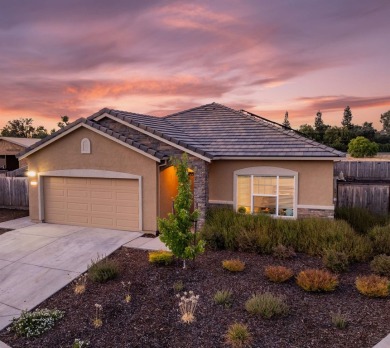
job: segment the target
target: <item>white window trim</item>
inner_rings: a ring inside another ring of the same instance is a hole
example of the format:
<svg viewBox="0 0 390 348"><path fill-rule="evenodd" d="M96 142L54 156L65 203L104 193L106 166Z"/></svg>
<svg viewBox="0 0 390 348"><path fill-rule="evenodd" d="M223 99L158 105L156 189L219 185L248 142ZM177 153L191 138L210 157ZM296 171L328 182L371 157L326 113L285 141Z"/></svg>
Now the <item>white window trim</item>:
<svg viewBox="0 0 390 348"><path fill-rule="evenodd" d="M127 173L110 171L89 169L70 169L66 170L59 170L43 172L38 173L38 198L39 220L43 222L45 218L44 203L44 187L43 183L44 177L79 177L111 179L129 179L138 180L139 194L139 231L142 231L143 225L143 216L142 203L143 199L142 190L142 176Z"/></svg>
<svg viewBox="0 0 390 348"><path fill-rule="evenodd" d="M280 218L297 218L298 200L298 172L283 168L263 166L258 167L251 167L238 170L234 171L233 186L233 205L235 212L237 209L237 184L238 176L250 176L251 180L251 207L253 207L253 176L269 176L282 177L287 176L294 177L294 190L293 213L293 217L271 215ZM275 197L275 195L259 195L262 196L266 196ZM277 184L277 195L279 188Z"/></svg>

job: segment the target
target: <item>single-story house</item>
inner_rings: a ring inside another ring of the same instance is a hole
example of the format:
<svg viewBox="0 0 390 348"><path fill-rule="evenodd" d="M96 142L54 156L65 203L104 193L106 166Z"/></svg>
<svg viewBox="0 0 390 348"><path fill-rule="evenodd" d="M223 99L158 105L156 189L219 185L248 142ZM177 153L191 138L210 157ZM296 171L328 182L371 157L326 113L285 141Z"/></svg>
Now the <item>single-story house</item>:
<svg viewBox="0 0 390 348"><path fill-rule="evenodd" d="M26 161L22 160L20 164L16 156L19 153L40 140L40 139L27 138L11 137L0 137L0 170L11 171L27 165Z"/></svg>
<svg viewBox="0 0 390 348"><path fill-rule="evenodd" d="M20 156L20 160L27 160L31 173L30 202L30 216L34 221L91 226L136 231L156 232L157 228L157 218L166 216L172 209L172 203L177 191L177 179L169 158L186 153L189 159L189 175L193 183L194 205L200 212L199 225L204 223L206 209L211 205L226 205L253 213L264 212L277 217L290 218L313 216L333 217L334 211L333 196L333 163L346 155L338 151L308 139L291 130L249 112L235 110L219 104L213 103L162 117L155 117L105 108L87 118L82 118L26 149Z"/></svg>

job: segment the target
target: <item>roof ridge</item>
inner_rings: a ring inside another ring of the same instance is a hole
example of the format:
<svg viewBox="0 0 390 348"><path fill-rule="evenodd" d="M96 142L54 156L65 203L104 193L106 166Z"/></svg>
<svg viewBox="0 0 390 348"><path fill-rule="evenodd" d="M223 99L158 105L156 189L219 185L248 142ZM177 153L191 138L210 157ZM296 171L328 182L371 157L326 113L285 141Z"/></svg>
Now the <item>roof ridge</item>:
<svg viewBox="0 0 390 348"><path fill-rule="evenodd" d="M172 116L178 115L184 113L186 113L194 110L203 108L207 106L210 106L214 104L220 105L212 101L212 103L210 103L195 107L181 111L175 113L169 114L160 118L165 119L166 119Z"/></svg>
<svg viewBox="0 0 390 348"><path fill-rule="evenodd" d="M291 128L287 128L282 129L276 126L277 123L255 114L242 109L240 112L246 117L255 121L260 122L266 126L272 128L289 136L300 139L312 145L316 145L325 150L337 155L344 155L344 153L326 145L318 142L312 139L307 138L299 133L295 130ZM285 126L279 125L283 127Z"/></svg>

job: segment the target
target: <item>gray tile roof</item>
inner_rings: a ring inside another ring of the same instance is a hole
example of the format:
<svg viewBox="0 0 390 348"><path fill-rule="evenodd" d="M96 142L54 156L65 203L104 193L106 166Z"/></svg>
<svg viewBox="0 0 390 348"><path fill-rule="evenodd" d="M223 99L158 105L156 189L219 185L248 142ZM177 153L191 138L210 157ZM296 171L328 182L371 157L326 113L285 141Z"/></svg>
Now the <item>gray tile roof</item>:
<svg viewBox="0 0 390 348"><path fill-rule="evenodd" d="M65 127L37 142L19 154L18 157L19 157L37 148L52 139L81 123L83 123L108 135L124 143L132 146L142 151L160 159L167 159L168 157L163 153L150 148L142 144L109 129L97 123L85 118L80 118L72 123Z"/></svg>
<svg viewBox="0 0 390 348"><path fill-rule="evenodd" d="M103 109L108 113L140 128L146 130L163 138L179 144L213 159L228 157L328 157L344 157L345 154L334 149L318 143L270 121L245 111L238 111L216 103L212 103L163 117L156 117L137 114L122 111Z"/></svg>
<svg viewBox="0 0 390 348"><path fill-rule="evenodd" d="M36 143L25 150L20 155L26 154L46 142L82 122L160 159L168 158L166 154L155 150L100 125L96 118L106 113L130 124L135 127L153 134L161 138L182 146L211 159L236 158L265 158L280 157L293 159L298 157L311 158L345 157L345 154L336 150L306 138L294 131L258 116L242 110L238 111L216 103L212 103L163 117L158 117L104 108L86 119L82 118L70 124L64 128Z"/></svg>

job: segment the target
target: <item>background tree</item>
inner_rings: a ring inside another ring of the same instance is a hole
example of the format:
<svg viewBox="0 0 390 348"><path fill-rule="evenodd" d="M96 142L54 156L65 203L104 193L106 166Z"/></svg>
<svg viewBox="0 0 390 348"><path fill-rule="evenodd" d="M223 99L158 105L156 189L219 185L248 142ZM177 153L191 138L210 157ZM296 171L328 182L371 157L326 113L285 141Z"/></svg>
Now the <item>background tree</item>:
<svg viewBox="0 0 390 348"><path fill-rule="evenodd" d="M324 137L325 132L329 127L329 126L324 124L322 117L322 112L320 111L318 111L315 118L314 127L316 134L316 140L322 142Z"/></svg>
<svg viewBox="0 0 390 348"><path fill-rule="evenodd" d="M286 127L291 128L290 121L289 123L288 116L288 112L286 111L284 118L284 120L282 124L285 128Z"/></svg>
<svg viewBox="0 0 390 348"><path fill-rule="evenodd" d="M36 138L43 138L48 135L47 130L42 126L38 126L36 129L33 125L33 120L30 118L22 118L9 121L7 123L1 131L1 136L10 137L15 137Z"/></svg>
<svg viewBox="0 0 390 348"><path fill-rule="evenodd" d="M359 136L351 140L348 146L348 153L353 157L372 157L376 155L378 151L379 147L377 143L371 142L366 138L361 136Z"/></svg>
<svg viewBox="0 0 390 348"><path fill-rule="evenodd" d="M185 153L180 159L172 158L172 163L175 167L178 180L178 192L174 202L174 213L168 214L168 218L158 220L160 235L160 240L165 243L175 256L183 259L183 268L186 268L185 259L194 259L196 255L204 252L205 242L202 240L195 240L194 235L191 231L194 221L197 220L199 213L197 210L191 213L192 198L191 185L188 175L188 157Z"/></svg>
<svg viewBox="0 0 390 348"><path fill-rule="evenodd" d="M305 124L299 127L298 131L303 134L307 137L314 140L317 140L317 134L315 130L311 125Z"/></svg>
<svg viewBox="0 0 390 348"><path fill-rule="evenodd" d="M65 115L66 116L61 116L61 121L57 123L57 125L60 129L66 127L69 123L69 117Z"/></svg>
<svg viewBox="0 0 390 348"><path fill-rule="evenodd" d="M342 122L341 121L342 126L348 129L352 128L353 127L352 122L352 118L353 118L351 110L349 106L347 106L344 110Z"/></svg>
<svg viewBox="0 0 390 348"><path fill-rule="evenodd" d="M390 133L390 110L381 115L380 118L380 122L382 123L383 131L387 133Z"/></svg>

